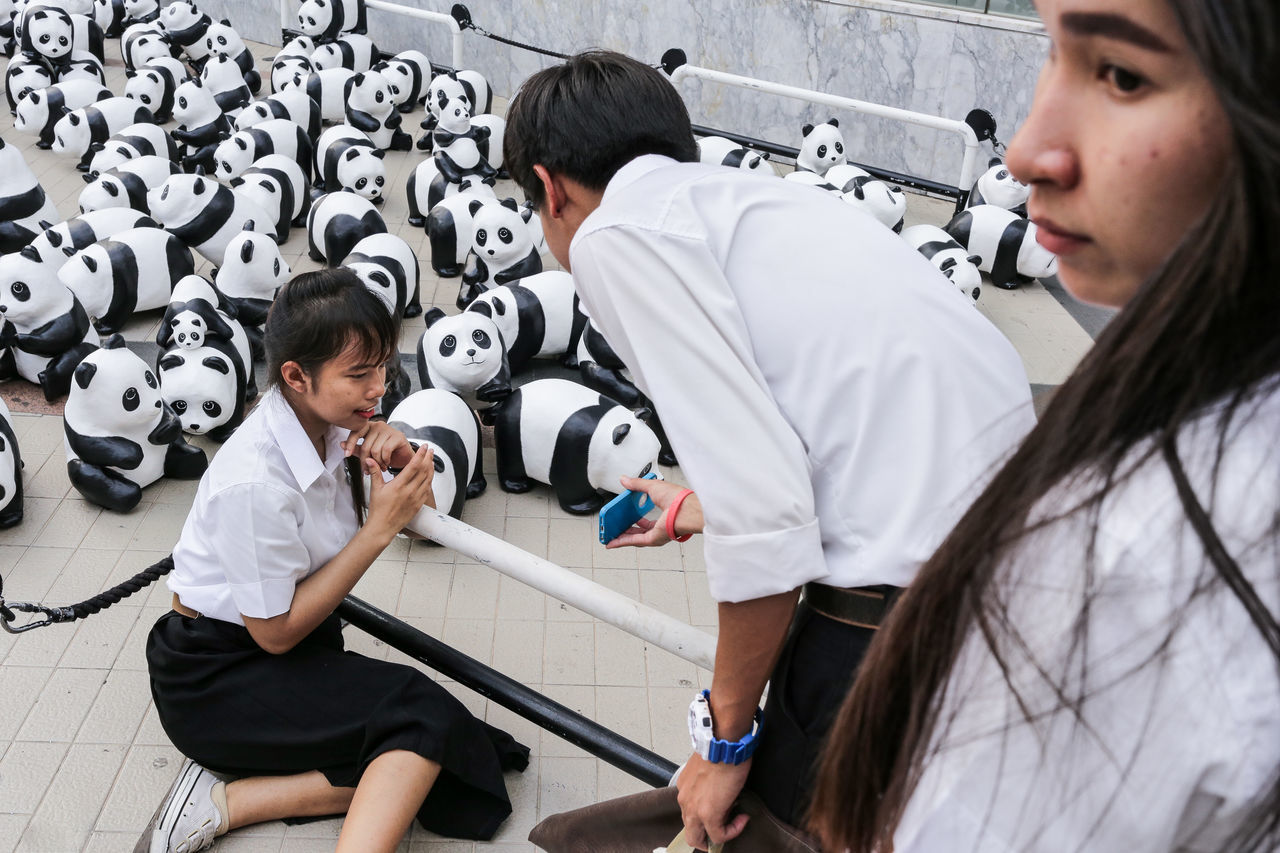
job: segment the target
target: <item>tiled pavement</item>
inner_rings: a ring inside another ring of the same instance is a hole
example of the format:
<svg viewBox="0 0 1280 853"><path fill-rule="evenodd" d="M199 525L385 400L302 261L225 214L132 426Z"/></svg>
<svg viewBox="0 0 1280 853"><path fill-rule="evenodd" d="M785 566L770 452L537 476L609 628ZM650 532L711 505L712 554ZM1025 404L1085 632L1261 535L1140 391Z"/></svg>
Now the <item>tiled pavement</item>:
<svg viewBox="0 0 1280 853"><path fill-rule="evenodd" d="M151 623L167 610L169 595L162 583L80 623L37 630L17 638L0 632L0 851L109 852L131 850L182 762L160 727L150 699L142 646ZM354 592L371 603L674 761L687 755L684 712L691 689L709 683L709 674L479 564L467 562L446 549L398 539L369 571ZM60 416L18 380L0 386L10 407L25 466L25 518L20 526L0 533L0 570L6 598L64 604L79 601L115 584L169 553L185 517L196 483L164 480L146 489L142 503L127 515L102 510L80 498L67 481ZM464 521L712 633L716 610L708 594L698 540L654 550L607 551L595 543L595 520L566 515L544 491L506 496L492 481L487 493L465 505ZM491 845L443 840L414 827L400 849L438 853L533 850L525 839L530 826L548 814L643 788L642 784L457 685L449 685L472 710L532 746L534 759L525 774L508 777L516 811ZM1014 292L985 287L979 305L1021 352L1032 384L1049 387L1060 382L1090 345L1090 337L1045 288L1035 284ZM421 154L387 154L389 197L382 211L389 228L422 249L422 299L452 312L457 282L432 277L424 233L405 224L404 183ZM278 822L237 831L219 842L215 850L290 853L331 850L341 824L335 819L288 827ZM4 141L19 145L64 217L73 215L83 182L72 161L35 148L33 138L14 133L10 116L0 115ZM130 323L125 336L145 353L162 312L151 310ZM950 205L912 195L908 221L945 221ZM349 628L348 646L379 658L407 660L400 653ZM306 236L299 228L282 250L295 273L317 266L306 258ZM108 41L110 87L122 92L123 73L116 41ZM405 322L401 351L411 355L424 325L420 319ZM275 49L250 45L263 65ZM493 473L492 449L484 451L486 471ZM404 124L414 131L421 113L412 113ZM216 445L196 439L211 454Z"/></svg>

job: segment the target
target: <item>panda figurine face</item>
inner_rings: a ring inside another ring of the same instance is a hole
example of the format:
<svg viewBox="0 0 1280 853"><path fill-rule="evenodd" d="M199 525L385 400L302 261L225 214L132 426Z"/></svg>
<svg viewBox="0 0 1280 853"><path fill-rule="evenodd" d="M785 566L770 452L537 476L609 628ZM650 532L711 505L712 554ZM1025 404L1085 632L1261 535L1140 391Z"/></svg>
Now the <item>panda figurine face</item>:
<svg viewBox="0 0 1280 853"><path fill-rule="evenodd" d="M124 95L137 101L144 106L154 111L160 107L168 87L168 79L158 71L150 68L143 68L132 77L128 79L125 85Z"/></svg>
<svg viewBox="0 0 1280 853"><path fill-rule="evenodd" d="M185 433L205 434L226 423L236 411L239 404L235 370L225 354L211 347L199 346L167 351L159 360L162 397L178 417Z"/></svg>
<svg viewBox="0 0 1280 853"><path fill-rule="evenodd" d="M505 350L498 328L491 319L475 312L465 312L458 315L442 316L432 322L420 340L419 349L435 382L425 383L463 394L476 391L500 373L505 355Z"/></svg>
<svg viewBox="0 0 1280 853"><path fill-rule="evenodd" d="M26 254L16 253L0 256L0 317L12 323L21 331L29 331L69 311L72 304L72 294L57 276L58 265L36 261L34 251Z"/></svg>
<svg viewBox="0 0 1280 853"><path fill-rule="evenodd" d="M805 169L823 176L833 166L846 160L844 139L838 127L838 121L834 118L818 126L806 125L802 128L803 141L796 159L797 169Z"/></svg>
<svg viewBox="0 0 1280 853"><path fill-rule="evenodd" d="M863 210L895 232L900 232L903 224L907 203L901 188L872 178L859 178L854 181L851 189L841 195L845 201Z"/></svg>
<svg viewBox="0 0 1280 853"><path fill-rule="evenodd" d="M197 80L188 80L179 85L175 92L173 114L180 126L188 128L199 127L213 123L222 113L211 91L206 88Z"/></svg>
<svg viewBox="0 0 1280 853"><path fill-rule="evenodd" d="M380 119L389 116L395 108L390 87L385 77L375 71L367 71L354 75L346 101L348 110L354 110L365 113Z"/></svg>
<svg viewBox="0 0 1280 853"><path fill-rule="evenodd" d="M228 24L221 22L213 22L205 32L205 42L207 50L212 55L234 58L240 55L246 48L241 36Z"/></svg>
<svg viewBox="0 0 1280 853"><path fill-rule="evenodd" d="M124 10L127 19L131 21L141 21L159 13L159 5L158 0L124 0Z"/></svg>
<svg viewBox="0 0 1280 853"><path fill-rule="evenodd" d="M971 202L991 204L1008 210L1024 212L1030 193L1030 186L1022 183L1015 178L1004 163L997 161L977 180ZM975 195L981 202L974 200Z"/></svg>
<svg viewBox="0 0 1280 853"><path fill-rule="evenodd" d="M41 7L25 16L23 26L23 35L24 45L28 45L31 51L55 63L71 54L74 38L74 30L71 18L65 11L48 7Z"/></svg>
<svg viewBox="0 0 1280 853"><path fill-rule="evenodd" d="M496 273L519 262L535 251L534 241L528 225L517 209L504 203L483 205L475 212L472 251L485 262L491 273Z"/></svg>
<svg viewBox="0 0 1280 853"><path fill-rule="evenodd" d="M384 161L374 153L374 149L358 146L349 147L339 158L337 173L338 181L342 188L371 201L381 198L386 182L386 173Z"/></svg>
<svg viewBox="0 0 1280 853"><path fill-rule="evenodd" d="M90 434L128 438L144 444L153 424L161 415L163 405L157 377L139 357L125 347L110 349L99 349L85 357L76 371L76 379L66 403L67 420L80 424L90 423L95 430Z"/></svg>

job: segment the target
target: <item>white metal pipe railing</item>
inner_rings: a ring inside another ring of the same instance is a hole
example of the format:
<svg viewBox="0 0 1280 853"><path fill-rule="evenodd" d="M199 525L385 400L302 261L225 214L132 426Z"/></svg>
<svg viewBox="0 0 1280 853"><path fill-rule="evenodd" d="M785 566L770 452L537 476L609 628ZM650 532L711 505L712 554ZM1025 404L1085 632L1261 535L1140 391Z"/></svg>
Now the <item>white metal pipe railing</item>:
<svg viewBox="0 0 1280 853"><path fill-rule="evenodd" d="M533 555L501 539L470 526L438 510L422 509L407 527L413 531L527 585L707 670L713 670L716 640L709 634L542 558Z"/></svg>
<svg viewBox="0 0 1280 853"><path fill-rule="evenodd" d="M463 32L457 21L448 14L409 7L380 0L365 0L366 7L414 18L446 26L450 29L452 48L452 67L459 70L463 68ZM282 30L296 28L296 17L290 17L296 0L280 0L280 18Z"/></svg>
<svg viewBox="0 0 1280 853"><path fill-rule="evenodd" d="M736 87L753 90L916 125L958 135L962 138L965 150L957 188L966 192L976 179L983 152L974 130L965 122L863 101L850 98L686 64L682 64L669 71L673 84L678 84L684 78L694 78Z"/></svg>

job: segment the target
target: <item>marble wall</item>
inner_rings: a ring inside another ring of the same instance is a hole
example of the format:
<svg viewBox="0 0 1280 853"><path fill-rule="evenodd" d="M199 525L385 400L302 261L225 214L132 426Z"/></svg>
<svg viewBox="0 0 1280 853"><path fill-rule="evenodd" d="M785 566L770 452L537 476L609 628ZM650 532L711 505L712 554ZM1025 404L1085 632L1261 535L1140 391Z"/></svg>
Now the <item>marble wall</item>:
<svg viewBox="0 0 1280 853"><path fill-rule="evenodd" d="M472 0L467 4L477 24L495 33L566 54L593 47L617 49L655 65L669 47L684 48L691 64L956 119L978 105L991 111L1000 124L999 138L1008 139L1027 113L1039 66L1047 51L1047 42L1035 23L892 0L493 0ZM825 121L833 112L804 102L688 79L679 84L695 123L751 135L781 144L798 146L803 123ZM949 183L958 178L963 148L957 136L876 118L837 113L853 160ZM487 75L499 96L509 96L525 77L554 60L500 44L471 32L466 35L463 63ZM447 28L371 9L370 34L383 50L422 49L436 61L447 63L451 55ZM248 39L279 42L279 8L264 0L201 0L200 5L216 17L229 17ZM404 0L421 8L448 11L448 0Z"/></svg>

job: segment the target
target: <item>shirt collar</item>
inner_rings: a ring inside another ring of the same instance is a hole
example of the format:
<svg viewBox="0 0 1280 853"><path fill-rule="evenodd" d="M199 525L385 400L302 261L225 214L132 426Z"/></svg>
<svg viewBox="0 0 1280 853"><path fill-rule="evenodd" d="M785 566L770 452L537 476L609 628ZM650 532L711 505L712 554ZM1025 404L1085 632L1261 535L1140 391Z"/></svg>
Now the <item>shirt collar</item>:
<svg viewBox="0 0 1280 853"><path fill-rule="evenodd" d="M266 410L268 426L285 459L286 463L300 488L304 491L311 487L324 473L334 473L344 460L344 453L341 443L349 434L349 430L334 426L329 427L325 435L326 448L325 461L321 461L292 408L278 387L271 387L262 402Z"/></svg>
<svg viewBox="0 0 1280 853"><path fill-rule="evenodd" d="M602 196L601 203L607 201L610 197L649 173L663 167L676 164L678 161L664 155L652 154L645 154L634 158L623 166L616 172L607 185Z"/></svg>

